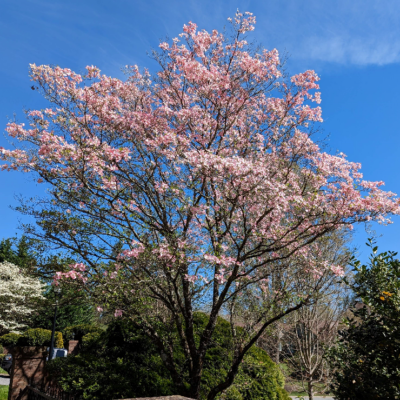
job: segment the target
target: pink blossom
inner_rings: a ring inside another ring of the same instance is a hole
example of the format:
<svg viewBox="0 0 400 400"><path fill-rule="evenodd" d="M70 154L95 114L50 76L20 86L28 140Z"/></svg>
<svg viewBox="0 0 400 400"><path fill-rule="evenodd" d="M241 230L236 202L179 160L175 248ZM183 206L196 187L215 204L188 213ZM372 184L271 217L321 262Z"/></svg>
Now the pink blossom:
<svg viewBox="0 0 400 400"><path fill-rule="evenodd" d="M198 277L194 275L190 275L186 274L185 277L185 279L191 283L194 283L198 278Z"/></svg>

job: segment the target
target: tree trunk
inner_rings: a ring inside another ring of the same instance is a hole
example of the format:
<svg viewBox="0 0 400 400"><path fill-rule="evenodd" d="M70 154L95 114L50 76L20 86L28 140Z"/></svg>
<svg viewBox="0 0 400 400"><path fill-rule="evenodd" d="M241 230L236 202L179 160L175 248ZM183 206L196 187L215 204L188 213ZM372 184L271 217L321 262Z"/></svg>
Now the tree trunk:
<svg viewBox="0 0 400 400"><path fill-rule="evenodd" d="M308 381L308 392L309 400L313 400L313 381L311 377L310 377Z"/></svg>

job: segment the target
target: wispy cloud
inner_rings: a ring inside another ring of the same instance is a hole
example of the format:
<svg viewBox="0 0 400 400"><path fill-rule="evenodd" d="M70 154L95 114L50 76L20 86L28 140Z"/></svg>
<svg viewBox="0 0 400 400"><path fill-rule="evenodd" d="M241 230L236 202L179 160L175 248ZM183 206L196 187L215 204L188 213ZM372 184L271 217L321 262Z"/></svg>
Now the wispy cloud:
<svg viewBox="0 0 400 400"><path fill-rule="evenodd" d="M400 39L388 40L381 38L363 40L358 37L352 37L348 34L328 37L313 37L307 38L302 44L303 51L296 54L296 57L307 57L315 60L345 64L364 65L383 65L400 62Z"/></svg>
<svg viewBox="0 0 400 400"><path fill-rule="evenodd" d="M333 1L323 0L307 0L303 1L293 0L280 1L273 0L260 7L258 14L258 20L261 24L261 34L266 42L286 49L294 59L318 60L323 62L358 65L382 65L400 62L400 0L337 0Z"/></svg>

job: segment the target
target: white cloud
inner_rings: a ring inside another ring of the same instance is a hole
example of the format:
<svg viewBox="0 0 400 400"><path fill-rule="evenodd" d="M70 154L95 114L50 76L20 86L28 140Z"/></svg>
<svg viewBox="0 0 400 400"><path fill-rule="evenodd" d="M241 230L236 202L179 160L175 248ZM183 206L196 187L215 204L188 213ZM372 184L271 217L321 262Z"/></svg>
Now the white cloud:
<svg viewBox="0 0 400 400"><path fill-rule="evenodd" d="M263 12L258 11L257 15L259 23L257 27L265 45L270 46L271 44L279 49L285 48L290 54L292 59L302 60L306 59L310 61L315 60L332 63L360 65L382 65L400 62L400 0L394 0L303 0L270 0L267 5L261 8Z"/></svg>
<svg viewBox="0 0 400 400"><path fill-rule="evenodd" d="M294 56L300 58L305 57L316 60L343 64L366 65L382 65L400 62L400 39L391 41L382 39L368 40L362 40L361 38L342 35L343 36L319 37L311 37L306 39L301 46L301 51L297 52Z"/></svg>

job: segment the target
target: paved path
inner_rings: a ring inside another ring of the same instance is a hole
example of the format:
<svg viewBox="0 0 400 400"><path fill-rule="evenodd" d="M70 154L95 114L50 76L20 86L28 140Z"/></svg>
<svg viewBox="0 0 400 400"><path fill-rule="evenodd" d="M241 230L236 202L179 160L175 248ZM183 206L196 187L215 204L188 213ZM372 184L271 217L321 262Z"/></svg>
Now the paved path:
<svg viewBox="0 0 400 400"><path fill-rule="evenodd" d="M0 378L0 385L9 385L10 381L10 377L6 377L5 375L1 375Z"/></svg>

